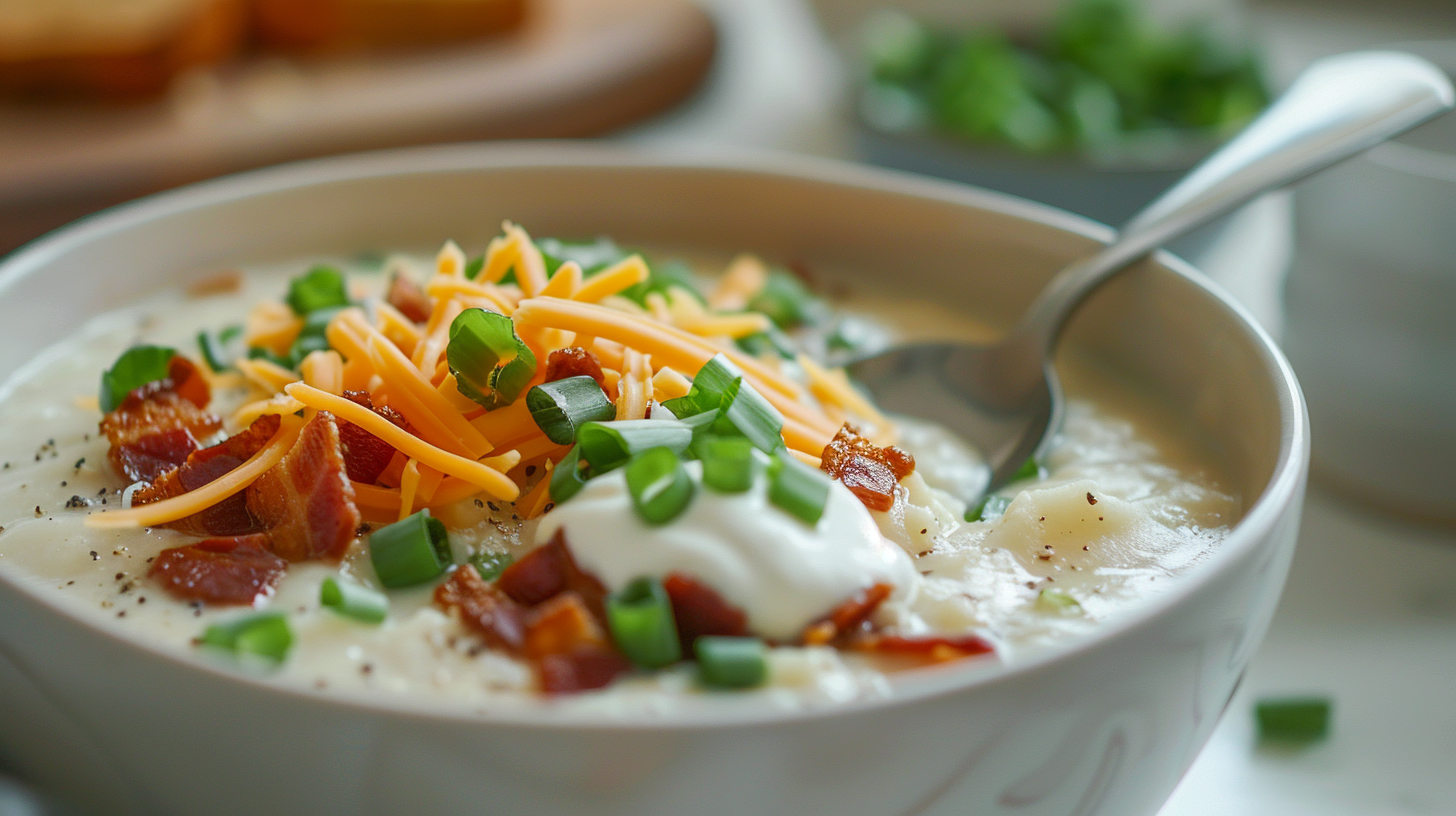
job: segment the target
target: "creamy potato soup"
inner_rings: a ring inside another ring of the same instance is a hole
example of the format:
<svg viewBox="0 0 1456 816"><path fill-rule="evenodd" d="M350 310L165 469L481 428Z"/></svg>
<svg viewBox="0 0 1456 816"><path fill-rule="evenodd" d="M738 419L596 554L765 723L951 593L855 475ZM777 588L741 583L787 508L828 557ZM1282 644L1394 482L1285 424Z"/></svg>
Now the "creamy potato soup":
<svg viewBox="0 0 1456 816"><path fill-rule="evenodd" d="M8 422L0 443L0 572L127 637L322 692L449 698L476 709L548 699L557 704L653 710L709 694L805 706L885 693L898 672L951 661L1013 662L1027 650L1079 636L1169 586L1217 547L1242 510L1218 479L1217 460L1152 401L1091 361L1063 360L1069 410L1047 457L989 496L980 459L948 430L879 412L831 362L872 346L921 337L984 337L984 331L947 308L901 295L824 299L794 274L748 256L694 268L625 251L605 239L585 245L534 239L510 223L479 257L448 243L435 259L394 257L381 264L318 259L210 278L92 320L12 377L0 395Z"/></svg>

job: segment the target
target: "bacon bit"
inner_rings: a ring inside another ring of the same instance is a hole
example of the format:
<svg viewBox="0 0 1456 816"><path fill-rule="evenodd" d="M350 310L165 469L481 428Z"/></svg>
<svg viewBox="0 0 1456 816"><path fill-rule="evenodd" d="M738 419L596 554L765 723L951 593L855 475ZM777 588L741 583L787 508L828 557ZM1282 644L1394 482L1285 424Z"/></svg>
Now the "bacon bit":
<svg viewBox="0 0 1456 816"><path fill-rule="evenodd" d="M879 583L860 590L833 610L822 620L807 627L802 640L808 645L825 645L843 636L864 628L869 619L878 608L893 593L893 585Z"/></svg>
<svg viewBox="0 0 1456 816"><path fill-rule="evenodd" d="M664 577L663 586L670 599L676 625L684 654L693 654L693 645L699 636L741 636L747 634L747 618L744 612L728 603L712 588L685 574L673 572Z"/></svg>
<svg viewBox="0 0 1456 816"><path fill-rule="evenodd" d="M575 376L590 376L605 392L605 378L599 361L594 354L580 347L573 346L551 351L545 369L544 382L551 382Z"/></svg>
<svg viewBox="0 0 1456 816"><path fill-rule="evenodd" d="M216 295L239 292L242 285L243 276L240 270L226 270L189 282L185 290L188 297L196 299Z"/></svg>
<svg viewBox="0 0 1456 816"><path fill-rule="evenodd" d="M163 550L156 558L147 574L172 595L182 600L231 605L253 604L259 597L271 594L287 570L288 562L267 550L267 537L263 535L209 539L191 545Z"/></svg>
<svg viewBox="0 0 1456 816"><path fill-rule="evenodd" d="M526 644L525 623L526 611L503 593L483 579L473 567L465 566L455 570L450 579L437 587L433 597L435 605L448 613L456 613L464 625L482 637L488 646L518 654Z"/></svg>
<svg viewBox="0 0 1456 816"><path fill-rule="evenodd" d="M389 465L396 451L391 445L348 421L336 420L347 472L350 479L366 484L374 484ZM403 416L390 407L375 407L368 392L350 390L344 392L343 396L362 407L368 408L398 427L407 430L407 424Z"/></svg>
<svg viewBox="0 0 1456 816"><path fill-rule="evenodd" d="M1097 505L1098 501L1091 492L1087 492L1086 497L1089 505Z"/></svg>
<svg viewBox="0 0 1456 816"><path fill-rule="evenodd" d="M108 459L119 474L134 481L150 481L183 463L191 453L201 448L198 440L216 433L222 426L222 419L202 410L210 399L209 387L195 366L183 357L173 357L168 378L151 383L128 394L117 408L103 417L100 427L111 443Z"/></svg>
<svg viewBox="0 0 1456 816"><path fill-rule="evenodd" d="M601 627L579 594L568 591L560 594L531 611L526 631L524 652L528 657L538 660L551 655L562 655L596 651L610 650L610 645Z"/></svg>
<svg viewBox="0 0 1456 816"><path fill-rule="evenodd" d="M614 651L604 650L572 653L568 655L552 655L542 658L537 665L537 674L542 691L552 695L578 692L606 687L620 675L631 670L631 664L625 657Z"/></svg>
<svg viewBox="0 0 1456 816"><path fill-rule="evenodd" d="M276 415L264 415L255 420L246 430L216 445L192 453L178 466L154 478L152 484L137 491L133 497L133 504L140 505L178 496L207 484L236 468L264 447L278 430L282 420ZM238 493L209 508L168 525L173 529L196 535L211 536L238 536L261 532L262 528L247 510L245 493Z"/></svg>
<svg viewBox="0 0 1456 816"><path fill-rule="evenodd" d="M918 657L931 662L942 662L991 653L995 651L994 646L988 641L977 635L943 636L911 636L879 635L864 638L854 643L854 647L862 651Z"/></svg>
<svg viewBox="0 0 1456 816"><path fill-rule="evenodd" d="M821 469L844 484L871 510L888 511L893 505L896 484L914 471L915 463L912 455L897 447L880 447L873 444L853 425L846 423L824 450L821 460Z"/></svg>
<svg viewBox="0 0 1456 816"><path fill-rule="evenodd" d="M605 620L605 588L597 579L581 570L576 564L566 544L564 533L559 531L550 541L534 550L502 571L495 585L517 602L527 606L539 605L564 592L571 591L579 595L587 607L598 620Z"/></svg>
<svg viewBox="0 0 1456 816"><path fill-rule="evenodd" d="M345 469L337 425L332 414L320 411L303 429L293 447L278 464L266 472L246 490L248 512L268 530L273 552L292 561L320 558L338 560L353 540L362 520L354 500L354 491Z"/></svg>
<svg viewBox="0 0 1456 816"><path fill-rule="evenodd" d="M433 309L433 303L427 294L417 283L396 271L391 280L386 298L387 302L407 318L416 323L424 323L428 321Z"/></svg>

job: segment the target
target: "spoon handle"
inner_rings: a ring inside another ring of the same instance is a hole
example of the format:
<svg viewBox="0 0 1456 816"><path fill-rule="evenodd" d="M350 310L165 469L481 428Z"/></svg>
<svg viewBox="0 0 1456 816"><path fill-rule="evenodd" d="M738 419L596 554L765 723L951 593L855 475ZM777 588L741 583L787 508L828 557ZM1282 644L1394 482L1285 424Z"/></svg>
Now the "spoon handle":
<svg viewBox="0 0 1456 816"><path fill-rule="evenodd" d="M1060 272L1037 298L1016 329L1018 339L1049 354L1068 318L1087 295L1106 280L1171 239L1210 222L1263 193L1284 186L1366 150L1445 111L1453 106L1453 88L1445 73L1426 60L1401 52L1367 51L1328 57L1312 63L1286 92L1240 134L1204 160L1186 176L1126 223L1116 241L1095 255Z"/></svg>

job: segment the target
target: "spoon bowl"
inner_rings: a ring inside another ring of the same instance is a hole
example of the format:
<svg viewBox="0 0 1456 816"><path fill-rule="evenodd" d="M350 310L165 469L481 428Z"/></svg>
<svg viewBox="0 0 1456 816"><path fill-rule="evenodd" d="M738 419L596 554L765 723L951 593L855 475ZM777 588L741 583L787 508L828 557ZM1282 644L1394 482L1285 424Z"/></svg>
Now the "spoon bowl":
<svg viewBox="0 0 1456 816"><path fill-rule="evenodd" d="M1452 108L1456 95L1447 76L1431 62L1400 52L1370 51L1327 57L1308 66L1291 87L1246 129L1192 170L1186 177L1132 218L1105 249L1058 272L1004 339L990 346L935 342L896 347L850 363L847 370L887 409L940 423L982 452L989 470L983 492L1003 486L1043 449L1061 421L1062 397L1049 360L1067 320L1094 290L1169 240L1212 221L1260 195L1299 180L1394 137ZM971 503L980 495L960 496Z"/></svg>

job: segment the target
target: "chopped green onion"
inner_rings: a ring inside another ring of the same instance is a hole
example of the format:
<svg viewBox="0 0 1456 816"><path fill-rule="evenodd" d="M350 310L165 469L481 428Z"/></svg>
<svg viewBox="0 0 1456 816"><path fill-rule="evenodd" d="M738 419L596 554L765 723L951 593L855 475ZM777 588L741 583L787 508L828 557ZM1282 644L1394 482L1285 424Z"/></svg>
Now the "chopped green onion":
<svg viewBox="0 0 1456 816"><path fill-rule="evenodd" d="M776 327L771 327L768 331L752 334L738 339L734 342L742 350L757 357L763 357L771 354L786 359L794 359L797 355L797 349L791 339Z"/></svg>
<svg viewBox="0 0 1456 816"><path fill-rule="evenodd" d="M101 375L98 399L101 411L106 414L116 409L132 391L153 382L168 377L170 364L176 352L171 348L149 345L138 345L130 348L121 354L112 366Z"/></svg>
<svg viewBox="0 0 1456 816"><path fill-rule="evenodd" d="M1028 458L1015 473L1014 472L1007 482L1014 482L1032 479L1039 479L1042 475L1041 469L1035 458Z"/></svg>
<svg viewBox="0 0 1456 816"><path fill-rule="evenodd" d="M761 685L767 678L766 646L761 639L749 637L701 636L694 643L694 649L702 682L709 687L740 689Z"/></svg>
<svg viewBox="0 0 1456 816"><path fill-rule="evenodd" d="M1003 515L1012 500L1003 496L989 495L967 510L964 519L969 522L990 521Z"/></svg>
<svg viewBox="0 0 1456 816"><path fill-rule="evenodd" d="M693 427L684 422L663 420L624 420L606 423L600 422L589 422L582 425L577 434L578 445L582 456L597 473L605 473L623 465L634 455L652 448L667 447L676 455L681 455L688 449L694 438Z"/></svg>
<svg viewBox="0 0 1456 816"><path fill-rule="evenodd" d="M606 600L606 610L609 626L614 642L627 658L637 665L650 669L663 668L683 658L670 600L660 581L652 578L644 577L633 580L618 592L610 594Z"/></svg>
<svg viewBox="0 0 1456 816"><path fill-rule="evenodd" d="M769 487L768 494L770 501L811 526L817 525L822 516L827 502L831 484L827 474L788 455L774 456L769 469Z"/></svg>
<svg viewBox="0 0 1456 816"><path fill-rule="evenodd" d="M706 302L697 287L696 277L689 265L676 261L670 261L663 263L649 263L649 279L634 285L620 293L625 297L645 306L647 295L654 292L665 293L677 289L687 293L700 303Z"/></svg>
<svg viewBox="0 0 1456 816"><path fill-rule="evenodd" d="M743 379L739 377L723 393L719 416L713 427L717 433L737 433L745 437L756 447L766 453L772 453L785 447L782 432L784 422L782 414L768 402L765 398Z"/></svg>
<svg viewBox="0 0 1456 816"><path fill-rule="evenodd" d="M468 260L463 271L466 278L470 280L475 280L479 275L485 263L485 257L481 255Z"/></svg>
<svg viewBox="0 0 1456 816"><path fill-rule="evenodd" d="M535 241L547 262L548 275L553 275L560 266L567 261L575 261L588 276L605 268L631 255L609 238L601 237L593 242L570 242L552 238L542 238Z"/></svg>
<svg viewBox="0 0 1456 816"><path fill-rule="evenodd" d="M683 465L679 452L663 447L655 447L634 455L626 466L625 477L632 503L639 516L649 524L660 525L671 521L683 512L692 500L694 489L693 482Z"/></svg>
<svg viewBox="0 0 1456 816"><path fill-rule="evenodd" d="M349 305L345 279L342 271L330 266L321 265L313 267L303 274L292 279L285 300L297 315L306 316L316 310L332 307L341 307Z"/></svg>
<svg viewBox="0 0 1456 816"><path fill-rule="evenodd" d="M771 270L762 289L749 301L748 309L766 314L780 329L790 329L802 325L818 322L824 315L824 304L807 289L797 277L783 270Z"/></svg>
<svg viewBox="0 0 1456 816"><path fill-rule="evenodd" d="M261 359L278 365L284 368L293 368L294 364L289 358L281 357L262 347L252 347L248 349L247 355L248 359Z"/></svg>
<svg viewBox="0 0 1456 816"><path fill-rule="evenodd" d="M382 585L388 588L399 588L417 584L437 578L452 562L448 535L444 524L431 516L427 508L400 521L374 531L369 538L370 557Z"/></svg>
<svg viewBox="0 0 1456 816"><path fill-rule="evenodd" d="M702 463L702 479L707 487L722 493L741 493L751 488L755 476L754 447L748 439L741 437L707 437L695 446Z"/></svg>
<svg viewBox="0 0 1456 816"><path fill-rule="evenodd" d="M476 307L462 312L451 324L446 354L449 370L457 377L457 387L463 395L491 410L508 405L516 399L535 373L536 361L533 353L515 333L512 320L508 317Z"/></svg>
<svg viewBox="0 0 1456 816"><path fill-rule="evenodd" d="M591 421L610 421L615 417L616 407L591 376L581 375L541 384L530 389L526 397L527 406L536 424L553 443L565 445L573 442L581 425Z"/></svg>
<svg viewBox="0 0 1456 816"><path fill-rule="evenodd" d="M340 615L369 623L379 623L385 620L388 610L388 598L383 594L361 585L330 576L324 579L320 588L320 601L321 605L332 609Z"/></svg>
<svg viewBox="0 0 1456 816"><path fill-rule="evenodd" d="M285 615L276 611L247 616L227 623L210 625L199 640L200 644L214 647L239 655L252 655L262 657L275 663L282 662L294 641Z"/></svg>
<svg viewBox="0 0 1456 816"><path fill-rule="evenodd" d="M573 447L552 471L549 492L551 500L558 505L573 497L585 486L588 476L581 467L581 445Z"/></svg>
<svg viewBox="0 0 1456 816"><path fill-rule="evenodd" d="M514 562L513 557L508 553L493 551L485 551L470 557L469 562L477 571L484 580L491 581L499 577L500 573Z"/></svg>
<svg viewBox="0 0 1456 816"><path fill-rule="evenodd" d="M218 338L224 343L230 343L243 335L244 329L242 325L235 324L226 327L218 332Z"/></svg>
<svg viewBox="0 0 1456 816"><path fill-rule="evenodd" d="M1327 736L1331 710L1331 700L1321 697L1304 697L1300 698L1268 698L1257 701L1255 713L1260 740L1298 744L1306 744L1322 740Z"/></svg>
<svg viewBox="0 0 1456 816"><path fill-rule="evenodd" d="M1068 615L1080 612L1082 608L1079 602L1069 594L1059 589L1048 588L1043 590L1038 594L1036 605L1040 610L1057 614Z"/></svg>
<svg viewBox="0 0 1456 816"><path fill-rule="evenodd" d="M737 380L741 380L745 374L722 353L716 355L701 367L694 379L688 395L667 401L663 404L676 416L682 418L702 413L721 406L725 395Z"/></svg>
<svg viewBox="0 0 1456 816"><path fill-rule="evenodd" d="M228 345L220 336L204 330L197 333L197 342L203 359L209 368L216 374L231 368L236 358L235 354L228 349Z"/></svg>

